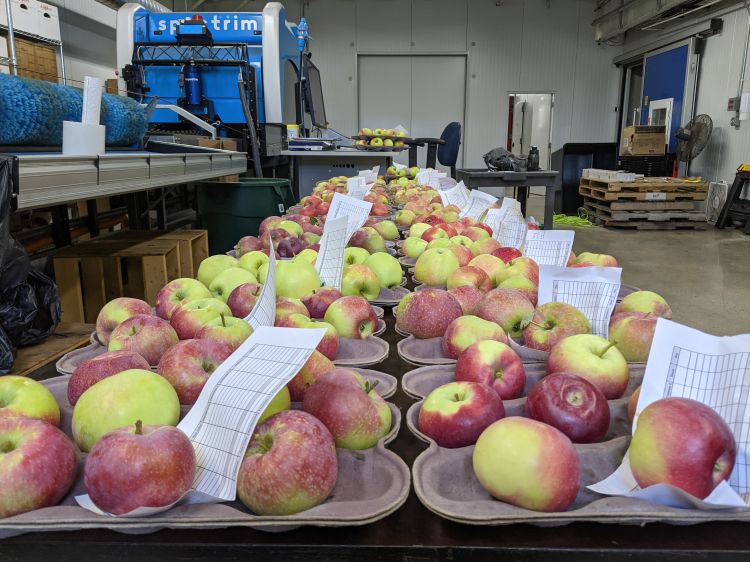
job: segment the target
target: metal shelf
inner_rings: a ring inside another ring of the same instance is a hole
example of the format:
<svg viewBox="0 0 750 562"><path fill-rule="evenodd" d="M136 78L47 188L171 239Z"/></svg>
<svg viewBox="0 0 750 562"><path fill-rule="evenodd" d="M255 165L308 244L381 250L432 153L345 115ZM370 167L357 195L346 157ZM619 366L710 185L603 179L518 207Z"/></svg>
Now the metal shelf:
<svg viewBox="0 0 750 562"><path fill-rule="evenodd" d="M147 190L154 188L210 179L228 175L244 173L247 168L247 153L214 150L208 153L191 152L167 154L148 152L117 152L94 156L65 156L60 154L16 153L18 161L18 178L17 209L26 209L56 205L104 196L111 196Z"/></svg>
<svg viewBox="0 0 750 562"><path fill-rule="evenodd" d="M61 46L62 44L61 40L56 40L48 38L38 35L22 31L14 27L13 30L14 35L34 40L48 44L56 46ZM9 31L9 26L0 24L0 31Z"/></svg>

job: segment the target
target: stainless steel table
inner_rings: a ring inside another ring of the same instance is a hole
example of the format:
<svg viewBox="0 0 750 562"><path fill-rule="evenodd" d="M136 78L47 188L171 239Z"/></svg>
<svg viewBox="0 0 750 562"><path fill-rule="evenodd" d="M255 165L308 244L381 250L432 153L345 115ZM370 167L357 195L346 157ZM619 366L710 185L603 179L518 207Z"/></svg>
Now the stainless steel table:
<svg viewBox="0 0 750 562"><path fill-rule="evenodd" d="M470 169L456 169L456 179L462 182L471 189L477 189L497 197L504 196L506 187L518 187L516 198L520 201L523 214L526 215L526 203L529 187L545 187L544 224L545 229L553 229L553 218L555 194L556 190L555 183L559 172L550 170L544 170L529 172L507 172L489 171L485 169Z"/></svg>
<svg viewBox="0 0 750 562"><path fill-rule="evenodd" d="M371 168L376 165L381 165L381 173L385 173L385 168L391 165L392 160L399 152L380 152L341 148L334 150L316 151L282 150L280 155L292 157L292 183L295 194L300 198L311 193L316 182L340 175L355 176L360 169Z"/></svg>

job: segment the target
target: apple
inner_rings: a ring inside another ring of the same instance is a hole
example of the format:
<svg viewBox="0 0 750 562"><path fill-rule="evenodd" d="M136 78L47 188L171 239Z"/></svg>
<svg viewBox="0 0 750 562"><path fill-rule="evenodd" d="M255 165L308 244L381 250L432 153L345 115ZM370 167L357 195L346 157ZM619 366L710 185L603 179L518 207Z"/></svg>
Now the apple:
<svg viewBox="0 0 750 562"><path fill-rule="evenodd" d="M569 253L568 259L566 265L566 267L570 267L574 265L576 260L576 254L571 250Z"/></svg>
<svg viewBox="0 0 750 562"><path fill-rule="evenodd" d="M293 236L287 230L278 228L274 228L269 231L268 236L264 236L262 240L263 247L266 252L272 248L277 249L279 245L283 240Z"/></svg>
<svg viewBox="0 0 750 562"><path fill-rule="evenodd" d="M587 263L595 266L614 267L618 267L618 262L613 256L605 254L599 254L587 252L582 252L576 257L575 264Z"/></svg>
<svg viewBox="0 0 750 562"><path fill-rule="evenodd" d="M531 418L555 427L563 433L574 443L595 443L601 441L607 433L610 422L610 412L606 397L595 385L582 377L568 373L550 373L534 386L528 394L526 405L526 413Z"/></svg>
<svg viewBox="0 0 750 562"><path fill-rule="evenodd" d="M348 265L361 264L365 262L368 257L369 259L370 253L363 248L359 247L348 247L344 249L343 260L345 266Z"/></svg>
<svg viewBox="0 0 750 562"><path fill-rule="evenodd" d="M483 383L461 381L445 384L433 390L425 399L419 411L418 423L419 431L434 440L439 446L449 448L465 447L475 444L479 436L489 425L505 416L505 409L502 401L494 391Z"/></svg>
<svg viewBox="0 0 750 562"><path fill-rule="evenodd" d="M491 388L502 400L510 400L520 397L524 392L526 381L525 370L521 359L516 352L506 344L495 340L483 340L475 343L466 348L458 357L455 369L455 381L470 381L484 384Z"/></svg>
<svg viewBox="0 0 750 562"><path fill-rule="evenodd" d="M342 295L347 296L360 296L371 301L376 299L380 293L381 289L380 281L377 275L371 268L364 264L353 264L345 267L342 275L341 288ZM399 263L399 270L401 269Z"/></svg>
<svg viewBox="0 0 750 562"><path fill-rule="evenodd" d="M191 488L196 472L196 459L193 444L181 430L168 426L143 425L139 419L135 424L116 429L102 437L90 451L84 466L84 485L93 503L104 512L120 516L142 507L163 507L176 502Z"/></svg>
<svg viewBox="0 0 750 562"><path fill-rule="evenodd" d="M493 233L492 228L488 225L484 223L480 222L477 222L473 225L477 228L483 229L491 237Z"/></svg>
<svg viewBox="0 0 750 562"><path fill-rule="evenodd" d="M496 499L530 510L549 512L565 511L574 502L579 489L580 463L575 447L564 434L552 426L527 418L517 416L504 418L490 425L480 436L474 449L472 461L474 473L482 486Z"/></svg>
<svg viewBox="0 0 750 562"><path fill-rule="evenodd" d="M238 266L248 271L258 279L260 267L269 262L269 256L262 251L253 251L242 256L239 260Z"/></svg>
<svg viewBox="0 0 750 562"><path fill-rule="evenodd" d="M81 395L73 410L72 431L74 441L82 451L87 452L106 434L115 429L133 424L139 419L149 425L176 425L179 420L180 410L179 400L176 392L167 379L150 371L138 369L130 369L103 379L92 386Z"/></svg>
<svg viewBox="0 0 750 562"><path fill-rule="evenodd" d="M158 365L157 372L168 381L176 391L180 404L187 405L194 404L208 379L220 364L233 353L233 348L224 342L205 339L191 339L182 341L165 352Z"/></svg>
<svg viewBox="0 0 750 562"><path fill-rule="evenodd" d="M450 239L449 234L444 230L438 227L433 226L424 232L421 236L421 238L429 243L430 242L437 239Z"/></svg>
<svg viewBox="0 0 750 562"><path fill-rule="evenodd" d="M483 229L476 226L469 226L462 231L462 235L466 236L474 242L484 239L490 238L490 235Z"/></svg>
<svg viewBox="0 0 750 562"><path fill-rule="evenodd" d="M191 278L178 278L167 283L159 292L156 299L156 315L166 320L170 320L173 311L181 304L190 300L211 297L211 291L198 281Z"/></svg>
<svg viewBox="0 0 750 562"><path fill-rule="evenodd" d="M468 248L473 244L472 240L466 236L462 235L457 235L450 238L450 241L457 245L464 246ZM473 258L473 253L472 256Z"/></svg>
<svg viewBox="0 0 750 562"><path fill-rule="evenodd" d="M223 314L227 316L231 316L231 311L227 304L220 300L215 298L207 298L190 301L185 303L175 310L170 321L179 339L193 339L202 326Z"/></svg>
<svg viewBox="0 0 750 562"><path fill-rule="evenodd" d="M234 247L238 257L241 257L249 252L261 250L263 246L261 241L258 237L254 236L243 236Z"/></svg>
<svg viewBox="0 0 750 562"><path fill-rule="evenodd" d="M276 249L280 258L292 258L306 249L307 249L308 245L303 239L290 237L280 241Z"/></svg>
<svg viewBox="0 0 750 562"><path fill-rule="evenodd" d="M448 249L440 248L428 249L421 255L417 259L414 270L414 279L427 285L434 286L438 286L445 285L449 276L460 267L459 262L455 255Z"/></svg>
<svg viewBox="0 0 750 562"><path fill-rule="evenodd" d="M457 258L459 262L459 267L464 267L470 264L474 256L469 248L465 246L459 244L455 244L451 243L450 250Z"/></svg>
<svg viewBox="0 0 750 562"><path fill-rule="evenodd" d="M375 390L375 386L354 370L341 368L337 368L323 375L304 392L303 409L321 421L331 433L337 446L348 449L361 450L371 448L383 437L387 434L391 426L391 410L387 403Z"/></svg>
<svg viewBox="0 0 750 562"><path fill-rule="evenodd" d="M104 305L98 315L96 323L96 333L98 341L105 346L109 343L110 334L118 325L127 319L135 315L142 314L152 314L151 306L143 300L126 297L120 297L112 300Z"/></svg>
<svg viewBox="0 0 750 562"><path fill-rule="evenodd" d="M67 387L67 394L70 405L74 407L78 399L87 389L103 379L128 369L149 369L149 363L137 353L132 351L115 351L104 353L82 362L78 365L71 375ZM176 346L171 346L167 353Z"/></svg>
<svg viewBox="0 0 750 562"><path fill-rule="evenodd" d="M378 147L382 147L384 144L384 140L378 137L377 137L370 139L369 143L371 146Z"/></svg>
<svg viewBox="0 0 750 562"><path fill-rule="evenodd" d="M275 224L275 229L281 229L286 231L293 237L297 238L301 237L304 231L300 225L293 221L289 220L283 220Z"/></svg>
<svg viewBox="0 0 750 562"><path fill-rule="evenodd" d="M115 328L111 333L107 351L118 351L123 350L136 352L152 365L156 365L164 352L179 341L178 335L172 326L164 319L149 315L143 314L130 317Z"/></svg>
<svg viewBox="0 0 750 562"><path fill-rule="evenodd" d="M255 428L239 470L237 482L237 496L249 510L260 516L273 515L289 515L310 509L326 500L335 487L338 474L338 463L335 444L330 432L319 420L304 411L286 410L272 416Z"/></svg>
<svg viewBox="0 0 750 562"><path fill-rule="evenodd" d="M735 463L737 449L732 430L717 412L703 403L685 398L670 397L653 402L640 412L629 449L629 457L632 473L639 486L644 488L661 483L672 485L700 499L706 498L720 482L729 478Z"/></svg>
<svg viewBox="0 0 750 562"><path fill-rule="evenodd" d="M403 272L401 265L395 257L385 252L378 252L370 255L365 261L364 265L370 268L378 278L380 286L384 288L392 289L400 286L403 279Z"/></svg>
<svg viewBox="0 0 750 562"><path fill-rule="evenodd" d="M0 376L0 420L9 417L20 417L39 420L57 427L60 423L60 410L54 397L48 389L40 383L27 377L11 375Z"/></svg>
<svg viewBox="0 0 750 562"><path fill-rule="evenodd" d="M259 424L274 415L282 411L289 410L291 409L291 397L290 392L287 386L284 386L272 399L263 411L260 416L257 423Z"/></svg>
<svg viewBox="0 0 750 562"><path fill-rule="evenodd" d="M39 509L56 505L67 493L75 481L77 461L75 448L66 435L55 426L35 419L17 417L13 418L0 418L0 503L0 519Z"/></svg>
<svg viewBox="0 0 750 562"><path fill-rule="evenodd" d="M486 321L475 316L470 315L468 316L462 316L452 321L447 328L443 336L442 343L442 349L445 356L450 358L457 359L464 350L474 343L484 340L493 340L508 344L507 335L501 327L493 322Z"/></svg>
<svg viewBox="0 0 750 562"><path fill-rule="evenodd" d="M622 301L616 306L614 313L625 312L638 312L650 314L655 317L672 318L672 311L665 299L656 293L649 291L636 291L624 297Z"/></svg>
<svg viewBox="0 0 750 562"><path fill-rule="evenodd" d="M226 303L230 310L232 315L238 318L245 318L253 309L261 293L262 286L256 283L243 283L235 288L228 297Z"/></svg>
<svg viewBox="0 0 750 562"><path fill-rule="evenodd" d="M641 388L640 384L633 392L628 402L627 411L628 421L632 424L634 419Z"/></svg>
<svg viewBox="0 0 750 562"><path fill-rule="evenodd" d="M252 329L249 323L243 319L221 314L218 318L214 318L203 326L196 334L196 338L220 342L226 344L234 351L252 334Z"/></svg>
<svg viewBox="0 0 750 562"><path fill-rule="evenodd" d="M304 261L295 262L287 261L281 261L276 264L275 279L275 285L277 298L281 296L300 299L316 290L320 288L321 284L319 275L314 266Z"/></svg>
<svg viewBox="0 0 750 562"><path fill-rule="evenodd" d="M538 287L534 282L520 275L516 275L506 279L499 284L498 288L515 290L519 292L530 301L533 306L536 306L538 302Z"/></svg>
<svg viewBox="0 0 750 562"><path fill-rule="evenodd" d="M657 322L657 318L645 313L631 312L620 312L613 315L610 320L608 334L610 341L614 342L617 348L628 362L647 362Z"/></svg>
<svg viewBox="0 0 750 562"><path fill-rule="evenodd" d="M591 323L580 310L566 303L556 302L550 302L537 308L530 322L523 330L523 344L530 348L549 352L557 343L565 338L578 334L591 334Z"/></svg>
<svg viewBox="0 0 750 562"><path fill-rule="evenodd" d="M343 296L339 290L334 287L323 287L314 291L309 295L305 296L301 301L307 309L311 318L322 319L329 306L335 301Z"/></svg>
<svg viewBox="0 0 750 562"><path fill-rule="evenodd" d="M441 337L452 322L462 316L463 312L460 303L447 291L435 289L427 289L414 293L406 303L402 311L398 314L397 323L398 327L420 339Z"/></svg>
<svg viewBox="0 0 750 562"><path fill-rule="evenodd" d="M426 249L439 248L451 248L454 244L447 238L433 238L427 245Z"/></svg>
<svg viewBox="0 0 750 562"><path fill-rule="evenodd" d="M493 282L484 270L478 267L472 266L464 266L454 271L447 279L447 288L452 289L459 286L468 285L473 286L484 292L490 291L493 286Z"/></svg>
<svg viewBox="0 0 750 562"><path fill-rule="evenodd" d="M316 382L321 376L335 368L334 363L324 355L315 349L310 357L298 372L287 385L290 395L292 401L299 402L303 400L306 390Z"/></svg>
<svg viewBox="0 0 750 562"><path fill-rule="evenodd" d="M534 305L518 290L506 288L497 288L487 293L479 305L476 315L482 319L494 322L501 326L510 337L516 338L520 337L524 328L528 325L534 314Z"/></svg>
<svg viewBox="0 0 750 562"><path fill-rule="evenodd" d="M265 232L271 229L277 224L283 220L280 216L269 216L262 221L259 226L259 238L264 238L263 235Z"/></svg>
<svg viewBox="0 0 750 562"><path fill-rule="evenodd" d="M414 237L408 237L403 244L403 250L407 257L414 259L418 258L427 249L428 243L420 238Z"/></svg>
<svg viewBox="0 0 750 562"><path fill-rule="evenodd" d="M409 237L414 237L421 238L423 233L430 229L432 226L425 223L420 222L412 225L409 230Z"/></svg>
<svg viewBox="0 0 750 562"><path fill-rule="evenodd" d="M279 322L286 317L292 314L300 314L309 317L309 313L306 307L300 299L295 299L283 297L277 298L275 320L275 325L278 325Z"/></svg>
<svg viewBox="0 0 750 562"><path fill-rule="evenodd" d="M596 386L608 400L620 398L626 390L629 380L629 370L626 360L614 344L599 336L590 334L581 334L568 337L560 341L551 349L547 362L547 374L563 372L580 376Z"/></svg>
<svg viewBox="0 0 750 562"><path fill-rule="evenodd" d="M239 267L239 261L235 258L231 256L223 254L206 257L200 264L196 277L203 285L210 288L211 283L217 275L228 268Z"/></svg>
<svg viewBox="0 0 750 562"><path fill-rule="evenodd" d="M331 360L335 359L337 355L339 346L339 339L337 331L330 323L313 320L306 316L297 314L292 314L282 319L278 326L285 327L305 329L326 329L325 334L316 349Z"/></svg>
<svg viewBox="0 0 750 562"><path fill-rule="evenodd" d="M493 238L485 238L473 242L470 247L471 252L475 256L486 254L491 254L497 249L501 247L500 243Z"/></svg>
<svg viewBox="0 0 750 562"><path fill-rule="evenodd" d="M359 296L345 296L331 303L325 314L324 321L332 325L340 337L355 339L365 339L372 335L378 324L375 312L366 300Z"/></svg>
<svg viewBox="0 0 750 562"><path fill-rule="evenodd" d="M511 247L504 247L500 246L502 247L497 248L491 252L492 255L499 258L505 262L506 264L510 262L514 259L522 256L523 254L518 249Z"/></svg>
<svg viewBox="0 0 750 562"><path fill-rule="evenodd" d="M254 275L245 269L238 267L231 267L224 270L214 277L209 287L212 296L226 302L233 290L240 285L247 283L257 283L258 281Z"/></svg>
<svg viewBox="0 0 750 562"><path fill-rule="evenodd" d="M530 258L524 256L514 259L509 262L500 270L494 280L498 285L514 276L522 276L532 281L535 286L538 286L539 280L539 271L538 264Z"/></svg>
<svg viewBox="0 0 750 562"><path fill-rule="evenodd" d="M400 236L398 229L396 225L393 221L389 220L384 220L376 223L373 228L381 235L384 240L397 240Z"/></svg>
<svg viewBox="0 0 750 562"><path fill-rule="evenodd" d="M405 209L400 209L396 214L394 218L395 224L399 227L404 228L412 225L412 224L416 218L416 215L413 211Z"/></svg>
<svg viewBox="0 0 750 562"><path fill-rule="evenodd" d="M295 256L292 261L298 261L302 260L307 262L313 265L315 265L318 255L318 251L312 248L313 247L309 247L304 249Z"/></svg>
<svg viewBox="0 0 750 562"><path fill-rule="evenodd" d="M492 281L496 284L498 283L497 279L500 274L505 268L505 264L501 259L489 254L482 254L473 258L469 263L469 265L483 269Z"/></svg>
<svg viewBox="0 0 750 562"><path fill-rule="evenodd" d="M464 316L465 315L476 315L480 303L484 297L485 293L473 286L465 285L450 289L448 292L458 301Z"/></svg>

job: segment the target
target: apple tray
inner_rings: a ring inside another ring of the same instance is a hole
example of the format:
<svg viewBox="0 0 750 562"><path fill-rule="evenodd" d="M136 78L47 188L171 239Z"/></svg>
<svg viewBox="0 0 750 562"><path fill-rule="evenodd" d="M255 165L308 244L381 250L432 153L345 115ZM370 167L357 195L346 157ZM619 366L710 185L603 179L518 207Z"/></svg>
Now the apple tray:
<svg viewBox="0 0 750 562"><path fill-rule="evenodd" d="M568 511L555 513L536 512L493 499L475 477L472 467L473 446L453 449L440 447L418 429L418 418L422 402L412 405L406 415L407 428L430 446L415 459L412 470L413 483L416 495L426 508L443 518L463 524L490 526L524 524L547 527L560 526L577 522L588 522L635 525L657 522L678 525L687 525L713 521L750 521L750 511L706 511L668 507L633 498L602 496L587 489L588 485L598 482L612 474L620 465L629 445L630 431L626 415L627 397L609 402L612 416L607 442L575 445L581 465L580 489L575 501ZM452 367L423 367L404 375L402 385L409 395L420 397L441 384L449 382L453 377ZM524 399L504 401L507 416L522 414ZM529 365L527 373L532 380L527 386L539 379L539 365ZM632 377L626 395L631 393L638 375ZM635 368L631 363L631 376Z"/></svg>
<svg viewBox="0 0 750 562"><path fill-rule="evenodd" d="M380 294L373 300L368 302L381 306L397 306L403 297L411 292L405 287L401 286L392 289L386 288L381 288Z"/></svg>
<svg viewBox="0 0 750 562"><path fill-rule="evenodd" d="M331 496L323 503L309 510L290 516L257 516L248 511L238 500L226 503L181 505L159 514L144 518L116 518L98 515L77 506L74 497L85 493L82 474L85 454L78 452L78 478L71 491L57 506L37 510L0 520L0 539L30 532L63 531L104 528L128 534L145 534L168 528L206 529L236 527L249 527L260 530L277 532L290 530L303 526L321 526L336 527L365 525L383 518L397 510L406 500L410 487L409 468L400 457L385 447L397 436L401 421L400 409L389 403L392 413L392 426L390 432L374 447L365 451L337 450L339 469L337 484ZM67 402L67 377L57 377L42 382L55 396L61 408L61 429L71 436L72 409ZM389 375L367 370L359 371L369 379L379 380L378 389L385 397L396 391L397 381Z"/></svg>
<svg viewBox="0 0 750 562"><path fill-rule="evenodd" d="M412 268L415 266L416 262L416 258L411 258L407 256L402 256L397 258L402 267L407 268Z"/></svg>
<svg viewBox="0 0 750 562"><path fill-rule="evenodd" d="M346 338L339 338L339 350L335 362L339 366L369 366L381 363L389 354L389 343L376 336L385 332L386 324L382 318L378 318L378 327L372 336L363 340ZM95 331L91 336L89 345L72 351L62 356L56 363L56 370L61 375L71 375L82 362L98 356L106 352L108 348L99 343ZM151 366L152 370L156 370L156 366Z"/></svg>

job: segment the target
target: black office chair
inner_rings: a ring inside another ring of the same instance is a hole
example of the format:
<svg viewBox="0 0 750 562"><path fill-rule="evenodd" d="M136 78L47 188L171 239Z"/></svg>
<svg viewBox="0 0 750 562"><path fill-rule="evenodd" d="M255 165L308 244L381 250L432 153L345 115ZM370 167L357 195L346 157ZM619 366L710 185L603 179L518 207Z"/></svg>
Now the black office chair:
<svg viewBox="0 0 750 562"><path fill-rule="evenodd" d="M418 147L427 145L427 150L426 167L431 168L435 168L438 161L441 165L449 167L451 172L451 176L455 179L456 173L456 165L459 149L461 142L461 124L457 122L451 122L444 129L439 139L433 138L416 138L410 143L409 152L409 167L417 166Z"/></svg>

